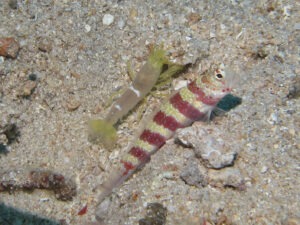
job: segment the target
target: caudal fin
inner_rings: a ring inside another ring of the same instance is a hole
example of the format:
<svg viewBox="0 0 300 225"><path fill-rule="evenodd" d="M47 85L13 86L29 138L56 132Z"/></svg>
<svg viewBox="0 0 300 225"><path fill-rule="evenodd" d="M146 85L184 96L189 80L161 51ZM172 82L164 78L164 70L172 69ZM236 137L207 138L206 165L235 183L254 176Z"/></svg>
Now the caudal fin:
<svg viewBox="0 0 300 225"><path fill-rule="evenodd" d="M113 190L117 188L131 175L133 171L128 172L126 173L125 167L119 166L112 171L105 182L99 186L100 191L101 191L98 197L98 205L107 197L111 194Z"/></svg>

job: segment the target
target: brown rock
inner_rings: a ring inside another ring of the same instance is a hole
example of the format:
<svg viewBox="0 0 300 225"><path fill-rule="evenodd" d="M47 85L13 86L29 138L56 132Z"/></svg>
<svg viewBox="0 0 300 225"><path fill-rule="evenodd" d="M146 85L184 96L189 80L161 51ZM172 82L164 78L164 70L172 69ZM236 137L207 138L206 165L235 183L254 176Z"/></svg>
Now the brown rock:
<svg viewBox="0 0 300 225"><path fill-rule="evenodd" d="M66 106L68 110L69 111L73 111L77 109L81 105L80 101L77 100L73 98L69 99L66 103Z"/></svg>
<svg viewBox="0 0 300 225"><path fill-rule="evenodd" d="M23 97L27 97L31 95L36 87L37 86L37 82L35 81L28 80L28 82L27 80L21 88L18 95Z"/></svg>
<svg viewBox="0 0 300 225"><path fill-rule="evenodd" d="M197 13L190 13L187 18L188 20L188 24L191 25L195 23L196 23L202 19L201 15L200 15Z"/></svg>
<svg viewBox="0 0 300 225"><path fill-rule="evenodd" d="M210 184L215 187L230 187L240 189L243 187L244 181L243 177L240 171L236 168L229 167L221 170L209 170L208 174L209 184Z"/></svg>
<svg viewBox="0 0 300 225"><path fill-rule="evenodd" d="M43 52L50 52L52 49L52 45L51 41L47 38L43 38L41 37L38 41L38 49Z"/></svg>
<svg viewBox="0 0 300 225"><path fill-rule="evenodd" d="M0 38L0 56L8 57L9 58L16 58L20 48L19 44L14 38L8 37L10 38Z"/></svg>

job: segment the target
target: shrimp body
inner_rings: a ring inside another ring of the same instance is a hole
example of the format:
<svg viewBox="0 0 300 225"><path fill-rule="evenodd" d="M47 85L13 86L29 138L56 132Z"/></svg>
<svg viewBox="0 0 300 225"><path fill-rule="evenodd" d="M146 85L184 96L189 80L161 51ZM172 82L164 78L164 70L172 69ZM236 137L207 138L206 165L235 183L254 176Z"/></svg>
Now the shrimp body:
<svg viewBox="0 0 300 225"><path fill-rule="evenodd" d="M127 115L130 110L149 93L157 81L162 71L163 65L169 63L165 55L165 52L161 49L154 49L147 61L136 75L135 78L129 88L125 91L121 97L116 100L110 109L105 119L108 123L115 124L120 119Z"/></svg>
<svg viewBox="0 0 300 225"><path fill-rule="evenodd" d="M135 78L129 88L127 88L123 94L114 102L105 118L103 119L89 120L89 140L94 143L98 143L104 146L109 149L113 147L117 139L117 136L115 127L116 123L120 120L142 100L151 90L159 80L165 76L170 77L178 72L183 70L184 66L174 64L169 61L165 55L165 51L159 48L154 48L148 58L146 63L141 67L140 71L136 74ZM164 65L166 65L170 68L162 74Z"/></svg>
<svg viewBox="0 0 300 225"><path fill-rule="evenodd" d="M192 124L194 121L207 119L220 100L231 91L231 74L226 74L222 69L216 69L214 71L198 77L197 79L178 91L169 98L154 115L145 126L140 135L135 140L129 148L128 152L122 157L118 166L113 172L107 181L102 186L104 191L100 194L99 203L101 203L105 197L111 193L113 189L121 185L123 181L127 179L131 174L146 163L150 161L151 155L161 148L174 134L177 129L186 127Z"/></svg>

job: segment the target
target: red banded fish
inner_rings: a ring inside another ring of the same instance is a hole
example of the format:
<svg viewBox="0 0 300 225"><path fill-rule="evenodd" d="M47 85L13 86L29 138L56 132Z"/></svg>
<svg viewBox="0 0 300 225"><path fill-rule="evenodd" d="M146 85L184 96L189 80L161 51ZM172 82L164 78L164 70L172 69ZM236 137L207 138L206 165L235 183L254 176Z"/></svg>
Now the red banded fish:
<svg viewBox="0 0 300 225"><path fill-rule="evenodd" d="M164 50L158 47L153 47L149 56L145 64L142 66L140 70L136 75L132 83L118 99L111 106L109 111L104 119L98 119L89 121L89 140L95 143L99 143L103 145L107 148L112 148L116 140L116 131L114 125L121 119L143 99L151 90L154 86L168 82L171 77L181 71L185 69L186 66L172 63L167 59L166 54ZM166 71L163 71L164 66L168 66L167 67Z"/></svg>
<svg viewBox="0 0 300 225"><path fill-rule="evenodd" d="M231 92L233 82L234 78L232 73L227 73L222 69L212 69L188 84L187 86L180 89L169 98L146 124L139 136L136 138L130 146L127 153L122 157L118 166L112 173L108 180L102 185L103 190L99 198L99 204L103 201L106 196L110 195L113 190L121 185L123 181L127 179L135 171L146 163L150 161L151 155L160 149L174 134L177 129L186 127L190 125L195 121L200 120L205 120L209 118L210 114L216 107L218 103L223 97Z"/></svg>

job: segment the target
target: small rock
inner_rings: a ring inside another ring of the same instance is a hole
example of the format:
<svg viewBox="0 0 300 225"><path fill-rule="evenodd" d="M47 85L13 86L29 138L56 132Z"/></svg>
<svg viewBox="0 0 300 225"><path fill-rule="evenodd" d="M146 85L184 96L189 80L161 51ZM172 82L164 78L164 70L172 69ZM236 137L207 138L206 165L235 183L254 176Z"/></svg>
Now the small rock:
<svg viewBox="0 0 300 225"><path fill-rule="evenodd" d="M237 151L234 149L238 148L232 144L231 138L227 139L226 135L221 131L216 128L210 128L210 132L205 128L206 124L204 122L201 127L193 125L193 126L182 130L178 132L176 141L186 147L192 147L195 153L196 157L202 158L206 164L205 163L205 167L219 169L225 167L233 165L235 160L237 156ZM217 137L221 137L221 136L225 138L214 138ZM219 133L222 132L222 134Z"/></svg>
<svg viewBox="0 0 300 225"><path fill-rule="evenodd" d="M38 49L43 52L50 52L52 50L52 46L51 41L47 38L45 38L41 37L38 42Z"/></svg>
<svg viewBox="0 0 300 225"><path fill-rule="evenodd" d="M268 171L268 167L267 166L263 166L261 169L261 173L263 173L263 174L267 172Z"/></svg>
<svg viewBox="0 0 300 225"><path fill-rule="evenodd" d="M33 73L28 75L28 79L32 81L36 81L37 79L37 75Z"/></svg>
<svg viewBox="0 0 300 225"><path fill-rule="evenodd" d="M10 8L15 10L16 9L18 8L18 4L17 0L9 0L9 6Z"/></svg>
<svg viewBox="0 0 300 225"><path fill-rule="evenodd" d="M218 221L220 220L217 218L219 214L223 212L226 207L226 203L220 199L220 200L213 202L212 202L209 210L212 214L212 218L209 219L219 220Z"/></svg>
<svg viewBox="0 0 300 225"><path fill-rule="evenodd" d="M239 169L230 167L219 170L212 170L214 169L209 170L208 174L209 184L216 187L231 187L235 188L240 189L242 188L244 184L244 180L241 173Z"/></svg>
<svg viewBox="0 0 300 225"><path fill-rule="evenodd" d="M215 138L211 137L212 138L208 139L207 146L203 147L194 148L196 155L200 155L202 159L207 160L209 164L206 166L209 168L211 167L217 169L223 168L227 166L231 166L233 165L236 158L237 153L235 152L231 152L223 153L219 150L225 148L224 145L221 140L216 140Z"/></svg>
<svg viewBox="0 0 300 225"><path fill-rule="evenodd" d="M55 175L57 180L59 180L56 182L60 182L60 183L53 185L56 187L53 187L54 192L55 196L58 200L64 201L68 201L73 199L74 196L76 196L76 185L74 181L70 179L67 179L59 177L59 176L63 176L61 175Z"/></svg>
<svg viewBox="0 0 300 225"><path fill-rule="evenodd" d="M283 14L285 19L291 16L291 9L292 9L290 5L287 5L283 7Z"/></svg>
<svg viewBox="0 0 300 225"><path fill-rule="evenodd" d="M190 185L198 187L203 187L207 185L207 180L205 174L204 169L199 170L199 165L196 160L189 162L189 164L185 167L183 169L180 175L180 178L185 181L188 185Z"/></svg>
<svg viewBox="0 0 300 225"><path fill-rule="evenodd" d="M129 15L129 19L133 21L135 20L138 15L138 11L134 8L133 8L131 9L130 10Z"/></svg>
<svg viewBox="0 0 300 225"><path fill-rule="evenodd" d="M119 20L117 24L119 28L119 29L123 29L124 28L126 23L125 22L125 21L121 19L122 20Z"/></svg>
<svg viewBox="0 0 300 225"><path fill-rule="evenodd" d="M200 21L202 18L198 13L193 13L193 12L189 14L187 18L188 20L188 24L191 25Z"/></svg>
<svg viewBox="0 0 300 225"><path fill-rule="evenodd" d="M278 114L277 112L272 112L267 120L269 123L269 124L273 125L278 124L279 121Z"/></svg>
<svg viewBox="0 0 300 225"><path fill-rule="evenodd" d="M253 52L253 54L252 54L255 59L263 59L267 57L270 53L270 51L267 46L259 46L256 51L257 52Z"/></svg>
<svg viewBox="0 0 300 225"><path fill-rule="evenodd" d="M85 28L86 33L89 33L91 30L91 26L87 24L86 23Z"/></svg>
<svg viewBox="0 0 300 225"><path fill-rule="evenodd" d="M139 225L163 225L166 223L167 209L162 205L159 203L149 203L147 206L147 214L145 218L139 220Z"/></svg>
<svg viewBox="0 0 300 225"><path fill-rule="evenodd" d="M103 24L108 26L112 24L114 21L114 16L110 14L105 14L103 17L102 22Z"/></svg>
<svg viewBox="0 0 300 225"><path fill-rule="evenodd" d="M27 97L31 95L36 87L37 86L37 82L36 81L28 80L27 80L21 88L19 92L18 96Z"/></svg>
<svg viewBox="0 0 300 225"><path fill-rule="evenodd" d="M217 225L231 225L232 224L228 218L224 215L222 215L218 218Z"/></svg>
<svg viewBox="0 0 300 225"><path fill-rule="evenodd" d="M71 99L68 100L66 104L66 106L68 110L69 111L73 111L77 109L78 109L81 104L80 101L71 98Z"/></svg>
<svg viewBox="0 0 300 225"><path fill-rule="evenodd" d="M8 140L5 134L1 134L0 132L0 144L5 145L9 144L8 143Z"/></svg>
<svg viewBox="0 0 300 225"><path fill-rule="evenodd" d="M290 86L288 95L286 96L290 99L295 98L299 98L300 96L300 78L298 75L293 81L291 86Z"/></svg>
<svg viewBox="0 0 300 225"><path fill-rule="evenodd" d="M16 58L19 51L20 47L19 43L13 38L11 37L7 38L0 38L0 56L2 56L15 59Z"/></svg>
<svg viewBox="0 0 300 225"><path fill-rule="evenodd" d="M15 116L14 112L8 112L11 110L8 110L3 112L0 106L0 143L2 144L0 147L5 148L5 146L16 140L20 133L18 128L14 121Z"/></svg>
<svg viewBox="0 0 300 225"><path fill-rule="evenodd" d="M0 125L0 135L1 133L5 135L6 139L7 140L5 144L9 144L14 141L19 137L20 133L18 127L13 123L9 123L11 124L8 124L2 128L1 127Z"/></svg>

